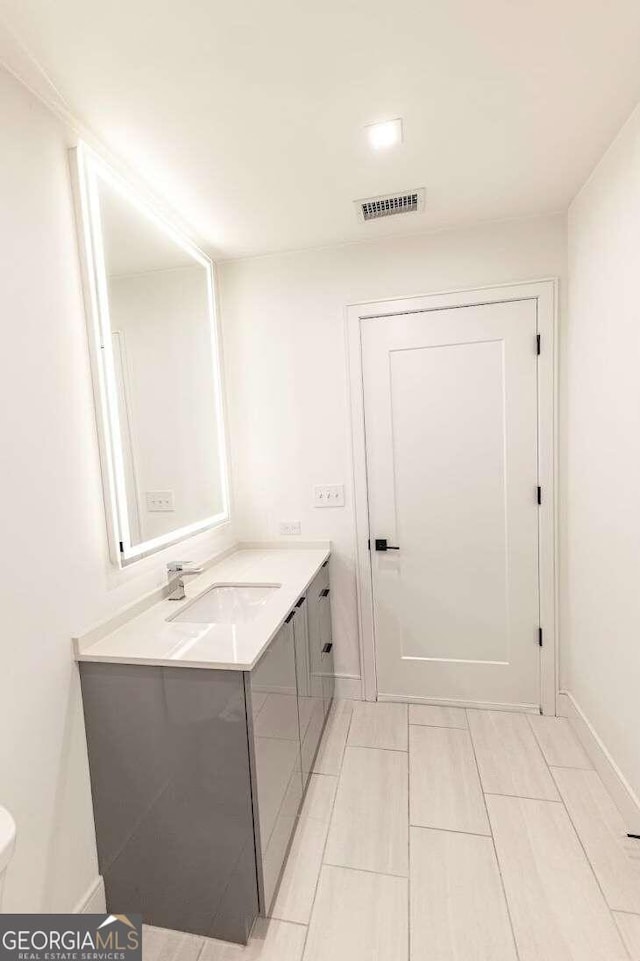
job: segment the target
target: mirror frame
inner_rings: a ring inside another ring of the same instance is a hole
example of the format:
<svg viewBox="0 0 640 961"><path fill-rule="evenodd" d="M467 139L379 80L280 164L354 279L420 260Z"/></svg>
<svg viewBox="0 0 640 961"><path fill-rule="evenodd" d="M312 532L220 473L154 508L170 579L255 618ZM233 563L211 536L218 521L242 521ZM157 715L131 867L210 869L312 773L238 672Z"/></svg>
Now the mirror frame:
<svg viewBox="0 0 640 961"><path fill-rule="evenodd" d="M209 257L138 195L133 188L84 142L80 141L77 147L70 152L77 214L93 383L110 553L113 563L121 567L203 531L227 523L230 519L229 483L220 331L217 307L214 265ZM112 342L107 277L98 189L100 180L117 191L133 208L178 245L207 271L208 313L214 386L213 399L220 449L220 486L223 502L223 511L137 544L132 544L128 514L122 440Z"/></svg>

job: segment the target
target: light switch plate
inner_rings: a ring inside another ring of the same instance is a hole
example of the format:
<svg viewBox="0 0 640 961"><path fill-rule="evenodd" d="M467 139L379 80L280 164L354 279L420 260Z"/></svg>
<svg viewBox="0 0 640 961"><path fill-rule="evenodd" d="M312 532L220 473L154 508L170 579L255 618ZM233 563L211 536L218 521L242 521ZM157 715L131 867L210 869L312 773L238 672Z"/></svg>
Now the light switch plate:
<svg viewBox="0 0 640 961"><path fill-rule="evenodd" d="M174 499L174 495L173 491L147 491L145 494L146 507L148 512L171 512L175 511Z"/></svg>
<svg viewBox="0 0 640 961"><path fill-rule="evenodd" d="M279 534L288 536L293 535L301 535L301 521L290 521L288 522L280 522L279 527Z"/></svg>
<svg viewBox="0 0 640 961"><path fill-rule="evenodd" d="M345 501L344 484L336 485L322 485L314 487L314 507L325 508L344 507Z"/></svg>

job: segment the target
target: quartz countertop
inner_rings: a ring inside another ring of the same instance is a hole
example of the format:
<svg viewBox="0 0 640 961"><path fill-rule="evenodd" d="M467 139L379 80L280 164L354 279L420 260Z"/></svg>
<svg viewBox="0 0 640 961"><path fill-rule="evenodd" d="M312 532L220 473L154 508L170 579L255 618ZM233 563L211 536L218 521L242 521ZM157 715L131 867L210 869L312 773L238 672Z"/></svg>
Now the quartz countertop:
<svg viewBox="0 0 640 961"><path fill-rule="evenodd" d="M81 662L101 662L248 671L254 667L294 606L330 555L328 547L302 549L238 549L198 575L185 578L186 599L182 601L159 600L107 633L99 629L74 639L75 658ZM167 620L214 586L280 585L265 602L256 617L251 622L232 624L206 624Z"/></svg>

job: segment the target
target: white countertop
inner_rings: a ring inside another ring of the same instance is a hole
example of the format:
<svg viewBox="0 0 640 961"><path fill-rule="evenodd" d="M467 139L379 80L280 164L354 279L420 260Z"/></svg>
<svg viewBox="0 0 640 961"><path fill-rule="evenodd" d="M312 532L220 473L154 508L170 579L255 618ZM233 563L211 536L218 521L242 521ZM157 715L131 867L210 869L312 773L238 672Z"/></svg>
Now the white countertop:
<svg viewBox="0 0 640 961"><path fill-rule="evenodd" d="M329 556L329 549L321 547L310 549L239 549L202 573L185 579L186 598L182 601L160 600L108 633L95 638L103 632L94 630L83 637L74 639L75 656L77 661L120 663L248 671L254 667L291 610ZM249 623L233 624L199 624L166 620L213 586L229 584L252 585L276 584L281 585L266 602L257 617Z"/></svg>

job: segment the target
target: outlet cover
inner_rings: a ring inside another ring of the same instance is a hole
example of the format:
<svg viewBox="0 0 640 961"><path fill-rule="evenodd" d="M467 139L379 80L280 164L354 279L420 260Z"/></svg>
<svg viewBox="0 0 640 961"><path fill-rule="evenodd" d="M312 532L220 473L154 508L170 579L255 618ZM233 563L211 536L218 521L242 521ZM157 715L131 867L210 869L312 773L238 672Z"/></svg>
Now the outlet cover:
<svg viewBox="0 0 640 961"><path fill-rule="evenodd" d="M173 491L147 491L145 494L146 508L148 512L171 512L175 511L174 499L174 495Z"/></svg>
<svg viewBox="0 0 640 961"><path fill-rule="evenodd" d="M336 485L323 485L314 487L314 507L323 508L327 508L344 507L345 501L344 484Z"/></svg>
<svg viewBox="0 0 640 961"><path fill-rule="evenodd" d="M290 521L288 522L280 522L279 527L279 533L286 536L297 535L301 534L301 521Z"/></svg>

